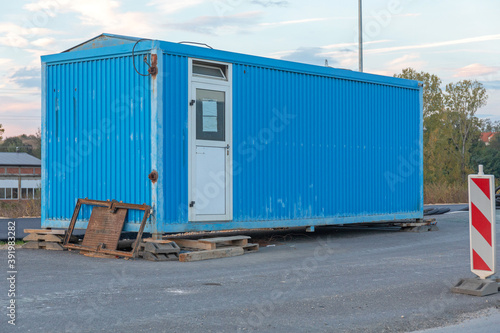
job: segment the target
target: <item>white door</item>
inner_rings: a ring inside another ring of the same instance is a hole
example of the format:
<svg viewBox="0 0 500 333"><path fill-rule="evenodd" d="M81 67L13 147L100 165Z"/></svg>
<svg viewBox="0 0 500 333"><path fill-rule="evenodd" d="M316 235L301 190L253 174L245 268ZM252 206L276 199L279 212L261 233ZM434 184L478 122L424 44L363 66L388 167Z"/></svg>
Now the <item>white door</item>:
<svg viewBox="0 0 500 333"><path fill-rule="evenodd" d="M210 83L191 81L190 124L190 152L189 221L227 221L232 219L232 170L231 105L230 86Z"/></svg>

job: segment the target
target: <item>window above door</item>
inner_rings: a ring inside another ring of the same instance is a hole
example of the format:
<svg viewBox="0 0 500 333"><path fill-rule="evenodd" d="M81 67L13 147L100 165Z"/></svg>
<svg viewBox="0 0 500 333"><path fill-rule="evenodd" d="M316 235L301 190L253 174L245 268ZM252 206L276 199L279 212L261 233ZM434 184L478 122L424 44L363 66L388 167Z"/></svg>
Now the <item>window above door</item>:
<svg viewBox="0 0 500 333"><path fill-rule="evenodd" d="M227 74L228 66L223 64L206 62L195 60L193 60L192 65L192 72L193 76L227 81L228 76Z"/></svg>

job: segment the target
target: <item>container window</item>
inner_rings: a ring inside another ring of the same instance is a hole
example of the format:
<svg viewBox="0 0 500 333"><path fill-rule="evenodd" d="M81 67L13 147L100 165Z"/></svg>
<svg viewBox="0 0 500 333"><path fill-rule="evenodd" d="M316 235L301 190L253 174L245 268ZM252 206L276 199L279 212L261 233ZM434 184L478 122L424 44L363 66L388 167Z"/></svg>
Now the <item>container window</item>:
<svg viewBox="0 0 500 333"><path fill-rule="evenodd" d="M6 188L5 191L5 198L8 199L12 199L12 193L11 188Z"/></svg>
<svg viewBox="0 0 500 333"><path fill-rule="evenodd" d="M6 189L4 188L0 188L0 199L4 199L6 198L5 193L6 195Z"/></svg>
<svg viewBox="0 0 500 333"><path fill-rule="evenodd" d="M18 199L18 188L12 188L12 199Z"/></svg>
<svg viewBox="0 0 500 333"><path fill-rule="evenodd" d="M198 140L202 140L225 141L225 93L221 91L217 91L202 89L196 89L196 137Z"/></svg>
<svg viewBox="0 0 500 333"><path fill-rule="evenodd" d="M223 65L193 61L193 67L192 71L194 76L199 76L212 78L224 80L227 80L227 66Z"/></svg>
<svg viewBox="0 0 500 333"><path fill-rule="evenodd" d="M27 199L28 197L27 192L27 188L22 188L21 191L21 198L23 199Z"/></svg>

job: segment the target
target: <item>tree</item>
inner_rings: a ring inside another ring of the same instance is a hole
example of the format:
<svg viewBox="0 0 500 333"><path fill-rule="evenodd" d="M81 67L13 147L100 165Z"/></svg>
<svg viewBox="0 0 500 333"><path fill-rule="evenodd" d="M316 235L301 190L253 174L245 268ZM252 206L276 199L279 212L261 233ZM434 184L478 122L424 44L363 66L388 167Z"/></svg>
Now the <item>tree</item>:
<svg viewBox="0 0 500 333"><path fill-rule="evenodd" d="M476 81L461 81L455 84L451 83L447 85L444 92L441 88L441 79L435 75L424 72L418 72L411 68L406 68L394 77L423 81L423 99L424 133L423 137L424 153L424 183L443 183L464 182L467 174L471 170L471 153L480 152L478 156L482 159L494 158L495 154L490 152L483 152L477 144L482 128L494 131L500 129L499 123L491 123L491 121L480 121L475 115L478 109L487 103L486 91L481 84Z"/></svg>
<svg viewBox="0 0 500 333"><path fill-rule="evenodd" d="M4 139L0 144L0 151L7 152L24 152L34 156L41 159L41 133L39 128L37 132L34 136L33 134L29 135L24 134L14 137L9 137Z"/></svg>
<svg viewBox="0 0 500 333"><path fill-rule="evenodd" d="M455 84L451 83L446 86L444 97L445 113L444 111L445 130L454 148L452 152L460 166L460 174L462 181L466 180L467 174L470 170L470 150L473 143L479 139L481 122L475 115L479 108L485 105L488 97L485 89L482 84L476 81L464 80Z"/></svg>
<svg viewBox="0 0 500 333"><path fill-rule="evenodd" d="M419 72L412 68L404 68L400 74L394 74L395 77L419 81L423 82L423 101L424 133L423 141L424 151L424 182L428 183L441 182L449 178L451 174L455 173L454 166L450 163L449 159L441 157L443 151L447 150L448 142L442 135L442 127L444 126L443 115L444 106L443 105L443 93L441 87L441 79L435 75L421 71Z"/></svg>
<svg viewBox="0 0 500 333"><path fill-rule="evenodd" d="M23 140L19 137L8 137L3 141L1 145L2 151L13 152L24 152L31 153L32 148L33 147L24 145Z"/></svg>
<svg viewBox="0 0 500 333"><path fill-rule="evenodd" d="M484 132L500 132L500 121L497 120L497 121L492 122L491 119L487 118L481 120L481 131Z"/></svg>
<svg viewBox="0 0 500 333"><path fill-rule="evenodd" d="M423 114L424 118L428 117L433 114L440 112L443 108L443 96L441 86L442 82L440 78L435 75L424 72L423 71L419 73L413 68L406 68L402 70L402 73L393 75L396 77L419 81L423 82Z"/></svg>
<svg viewBox="0 0 500 333"><path fill-rule="evenodd" d="M488 174L493 174L496 178L500 178L500 136L496 136L490 141L489 145L485 145L485 143L479 140L472 145L471 154L471 163L475 166L482 164L484 167L484 172Z"/></svg>
<svg viewBox="0 0 500 333"><path fill-rule="evenodd" d="M35 135L33 136L32 134L31 136L33 139L33 148L32 155L40 159L41 159L41 130L39 127Z"/></svg>
<svg viewBox="0 0 500 333"><path fill-rule="evenodd" d="M2 124L0 124L0 142L3 138L4 128L3 129Z"/></svg>

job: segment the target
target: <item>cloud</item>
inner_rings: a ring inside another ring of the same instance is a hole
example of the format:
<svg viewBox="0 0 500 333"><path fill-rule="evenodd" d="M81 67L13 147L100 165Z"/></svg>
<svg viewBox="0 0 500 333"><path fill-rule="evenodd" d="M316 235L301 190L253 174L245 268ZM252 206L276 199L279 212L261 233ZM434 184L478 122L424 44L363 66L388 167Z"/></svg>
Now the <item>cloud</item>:
<svg viewBox="0 0 500 333"><path fill-rule="evenodd" d="M81 24L88 26L94 26L99 27L105 31L118 31L122 34L128 34L137 35L150 33L156 31L147 13L139 12L134 12L130 11L124 12L119 9L121 5L119 1L111 0L64 0L52 1L40 0L25 5L24 7L27 11L49 13L49 16L54 17L61 13L76 13L80 20Z"/></svg>
<svg viewBox="0 0 500 333"><path fill-rule="evenodd" d="M17 70L9 77L11 81L21 87L28 88L40 88L41 80L41 76L39 67L24 67Z"/></svg>
<svg viewBox="0 0 500 333"><path fill-rule="evenodd" d="M336 59L338 65L337 66L341 68L352 69L358 69L358 42L350 42L348 43L339 43L326 45L322 47L323 51L317 55L330 59ZM363 42L364 46L383 43L391 42L393 40L378 40L374 41ZM386 73L382 74L385 75Z"/></svg>
<svg viewBox="0 0 500 333"><path fill-rule="evenodd" d="M494 81L485 81L481 82L486 89L496 90L500 90L500 80L496 80Z"/></svg>
<svg viewBox="0 0 500 333"><path fill-rule="evenodd" d="M421 57L417 54L407 54L403 56L392 60L388 62L387 66L393 69L396 69L396 72L404 68L412 67L413 68L420 68L422 67L427 63L418 59Z"/></svg>
<svg viewBox="0 0 500 333"><path fill-rule="evenodd" d="M351 16L341 16L337 17L325 17L313 18L293 20L282 21L261 23L260 26L280 26L284 25L297 24L313 22L333 20L353 20L357 19L357 17ZM402 14L398 15L394 15L394 17L411 17L418 16L421 14ZM372 18L372 16L365 16L365 20L367 18Z"/></svg>
<svg viewBox="0 0 500 333"><path fill-rule="evenodd" d="M358 42L353 42L349 43L343 43L331 44L323 46L324 49L339 49L335 51L338 52L357 52L358 46ZM363 46L381 43L385 43L393 41L391 40L379 40L375 41L371 41L363 42ZM348 47L353 47L356 49L351 49ZM327 55L327 53L326 53L322 55Z"/></svg>
<svg viewBox="0 0 500 333"><path fill-rule="evenodd" d="M244 27L254 26L256 22L261 18L263 12L253 11L252 12L238 13L238 14L223 16L202 16L192 19L192 20L179 23L173 23L165 24L165 26L173 29L189 31L205 34L215 34L216 31L220 29L227 29L236 30L240 32L244 30Z"/></svg>
<svg viewBox="0 0 500 333"><path fill-rule="evenodd" d="M381 48L377 49L367 49L365 53L373 54L386 53L390 52L420 49L432 48L439 47L456 45L481 42L496 40L500 40L500 34L496 35L490 35L480 36L455 40L438 42L413 45L402 46Z"/></svg>
<svg viewBox="0 0 500 333"><path fill-rule="evenodd" d="M477 63L473 64L471 64L456 70L456 74L452 75L455 77L465 77L463 78L482 76L492 75L497 73L500 71L500 67L494 66L485 66L481 64Z"/></svg>
<svg viewBox="0 0 500 333"><path fill-rule="evenodd" d="M272 22L261 23L258 25L263 26L278 26L294 24L307 23L311 22L324 21L330 19L328 18L311 18L307 19L291 20L288 21Z"/></svg>
<svg viewBox="0 0 500 333"><path fill-rule="evenodd" d="M26 27L22 26L9 22L2 22L0 25L0 45L6 45L6 46L22 48L29 45L29 40L35 37L49 34L54 33L54 31L46 28L34 27Z"/></svg>
<svg viewBox="0 0 500 333"><path fill-rule="evenodd" d="M12 59L6 58L0 58L0 66L5 67L7 67L11 62L12 64Z"/></svg>
<svg viewBox="0 0 500 333"><path fill-rule="evenodd" d="M350 53L358 52L357 51L358 42L353 42L351 43L343 43L331 44L319 47L322 51L316 55L324 59L327 58L335 58L340 57L351 56L345 54ZM269 54L270 57L278 58L282 58L287 56L297 51L295 50L286 50L274 52ZM379 40L375 41L365 42L364 45L367 45L381 43L391 42L393 40ZM337 49L334 51L328 51L325 49ZM348 48L352 46L355 48ZM357 60L357 54L356 57Z"/></svg>
<svg viewBox="0 0 500 333"><path fill-rule="evenodd" d="M392 76L396 73L400 73L403 68L407 68L409 67L417 69L418 71L425 67L428 63L420 59L420 54L414 53L416 54L407 54L389 61L384 64L381 68L366 70L369 72L375 74L388 76Z"/></svg>
<svg viewBox="0 0 500 333"><path fill-rule="evenodd" d="M44 38L40 38L33 41L30 43L32 44L39 47L45 47L54 44L55 40L54 38L50 37L46 37Z"/></svg>
<svg viewBox="0 0 500 333"><path fill-rule="evenodd" d="M320 47L301 47L293 52L287 55L282 57L281 59L310 64L324 66L325 62L325 57L321 56L323 49ZM334 59L328 59L329 66L335 66L338 62Z"/></svg>
<svg viewBox="0 0 500 333"><path fill-rule="evenodd" d="M266 7L288 7L290 3L288 2L290 1L282 1L270 0L264 1L258 0L254 0L250 3Z"/></svg>
<svg viewBox="0 0 500 333"><path fill-rule="evenodd" d="M0 95L0 105L3 105L0 109L0 122L5 130L3 137L8 137L23 134L35 133L40 126L41 118L41 108L40 95L33 95L21 94L15 95L16 97L4 95L7 93L3 92Z"/></svg>
<svg viewBox="0 0 500 333"><path fill-rule="evenodd" d="M171 0L167 1L163 0L153 0L149 2L148 1L147 6L152 6L159 9L162 13L167 14L171 14L187 8L194 7L206 1L204 0Z"/></svg>

